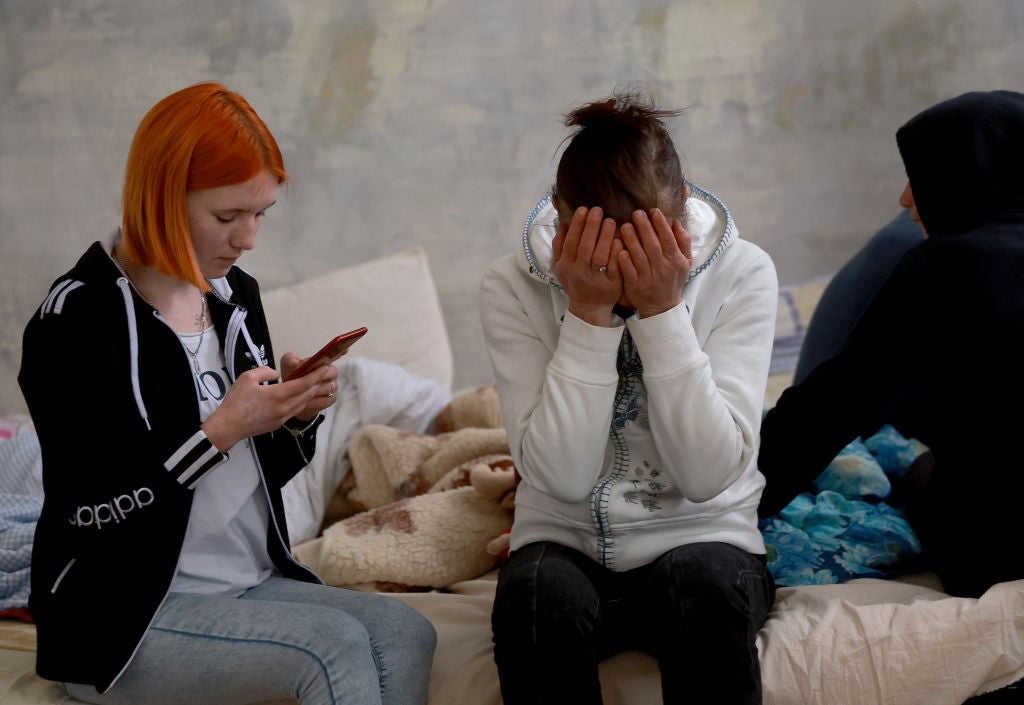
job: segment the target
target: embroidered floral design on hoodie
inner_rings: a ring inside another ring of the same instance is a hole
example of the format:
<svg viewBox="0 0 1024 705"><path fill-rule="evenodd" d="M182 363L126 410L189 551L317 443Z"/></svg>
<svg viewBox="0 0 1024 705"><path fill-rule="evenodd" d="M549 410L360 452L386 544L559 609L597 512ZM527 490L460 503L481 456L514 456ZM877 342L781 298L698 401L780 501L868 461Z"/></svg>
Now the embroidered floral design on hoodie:
<svg viewBox="0 0 1024 705"><path fill-rule="evenodd" d="M646 389L642 381L643 365L628 329L626 329L620 344L616 363L619 376L619 383L611 427L612 435L617 449L628 447L623 439L627 425L634 424L645 431L650 430ZM627 503L639 504L652 513L661 508L658 498L666 486L659 479L662 471L645 460L621 475L620 479L632 485L634 489L624 492L623 497Z"/></svg>

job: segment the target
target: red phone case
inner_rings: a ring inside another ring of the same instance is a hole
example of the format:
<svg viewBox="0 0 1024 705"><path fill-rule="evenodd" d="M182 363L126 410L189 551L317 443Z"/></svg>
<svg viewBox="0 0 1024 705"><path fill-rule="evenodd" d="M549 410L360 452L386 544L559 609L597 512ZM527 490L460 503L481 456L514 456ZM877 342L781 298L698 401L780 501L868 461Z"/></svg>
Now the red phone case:
<svg viewBox="0 0 1024 705"><path fill-rule="evenodd" d="M339 357L368 331L367 327L362 327L335 337L291 373L284 381L289 381L305 375L314 368L321 359L326 357L332 361Z"/></svg>

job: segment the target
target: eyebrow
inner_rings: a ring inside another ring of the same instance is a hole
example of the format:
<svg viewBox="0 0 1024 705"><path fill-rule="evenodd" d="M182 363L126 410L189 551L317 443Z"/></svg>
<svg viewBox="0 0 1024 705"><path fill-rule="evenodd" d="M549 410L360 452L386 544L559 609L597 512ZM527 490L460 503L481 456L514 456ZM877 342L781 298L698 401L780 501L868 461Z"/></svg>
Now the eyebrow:
<svg viewBox="0 0 1024 705"><path fill-rule="evenodd" d="M249 212L250 209L246 208L241 208L237 207L235 208L231 208L213 209L217 212L225 213L223 212L238 213ZM261 208L255 212L262 212L267 210L276 204L276 200Z"/></svg>

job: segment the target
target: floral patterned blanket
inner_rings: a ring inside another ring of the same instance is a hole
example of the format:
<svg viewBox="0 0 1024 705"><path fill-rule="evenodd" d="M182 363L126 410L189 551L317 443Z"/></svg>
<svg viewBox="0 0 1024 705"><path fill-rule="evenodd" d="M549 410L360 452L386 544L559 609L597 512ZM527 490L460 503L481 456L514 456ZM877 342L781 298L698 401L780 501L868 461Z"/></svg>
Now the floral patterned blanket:
<svg viewBox="0 0 1024 705"><path fill-rule="evenodd" d="M896 569L920 554L920 544L907 519L905 506L894 491L912 465L928 448L918 441L905 438L888 424L868 439L857 439L844 448L816 480L814 493L803 492L775 516L762 520L760 524L767 548L768 566L779 586L840 583L855 578L891 578Z"/></svg>

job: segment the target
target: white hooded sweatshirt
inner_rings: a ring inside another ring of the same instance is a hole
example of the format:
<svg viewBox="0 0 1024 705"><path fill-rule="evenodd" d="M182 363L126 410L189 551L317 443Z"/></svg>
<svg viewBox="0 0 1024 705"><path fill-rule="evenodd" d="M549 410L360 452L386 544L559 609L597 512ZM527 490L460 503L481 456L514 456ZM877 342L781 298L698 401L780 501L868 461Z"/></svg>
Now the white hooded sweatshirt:
<svg viewBox="0 0 1024 705"><path fill-rule="evenodd" d="M677 546L699 542L726 542L756 555L766 552L757 524L757 507L764 482L755 461L776 317L778 282L772 259L756 245L739 239L729 212L716 197L692 184L685 225L693 241L694 264L680 306L650 318L613 316L613 327L592 326L567 311L568 299L551 268L551 243L555 233L555 214L549 195L539 202L525 223L522 249L496 260L481 281L481 315L486 344L495 373L511 452L522 479L517 491L511 549L539 541L552 541L578 550L608 568L622 572L648 563Z"/></svg>

